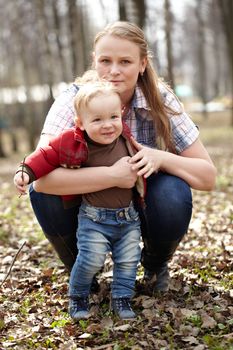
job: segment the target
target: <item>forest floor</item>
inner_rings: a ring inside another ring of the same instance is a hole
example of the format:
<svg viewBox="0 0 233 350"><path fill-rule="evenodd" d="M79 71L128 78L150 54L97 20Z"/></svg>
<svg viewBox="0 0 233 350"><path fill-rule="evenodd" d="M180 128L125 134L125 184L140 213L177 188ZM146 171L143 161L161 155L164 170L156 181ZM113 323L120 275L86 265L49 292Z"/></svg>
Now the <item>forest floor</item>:
<svg viewBox="0 0 233 350"><path fill-rule="evenodd" d="M12 175L21 156L15 155L0 161L0 349L31 349L96 350L148 349L159 350L206 350L233 350L233 279L232 264L233 242L233 129L230 125L229 114L211 114L206 122L196 115L194 119L200 128L201 136L218 170L216 189L212 193L193 191L193 200L194 208L192 220L187 234L181 243L170 263L171 279L170 290L164 294L137 293L133 301L137 316L136 320L127 322L115 318L109 310L109 284L111 280L111 261L106 264L104 273L100 276L101 288L99 293L92 296L93 308L93 318L74 323L67 314L67 288L68 276L43 235L30 207L29 200L26 196L19 198L13 187ZM138 275L138 284L142 281L143 269L139 266Z"/></svg>

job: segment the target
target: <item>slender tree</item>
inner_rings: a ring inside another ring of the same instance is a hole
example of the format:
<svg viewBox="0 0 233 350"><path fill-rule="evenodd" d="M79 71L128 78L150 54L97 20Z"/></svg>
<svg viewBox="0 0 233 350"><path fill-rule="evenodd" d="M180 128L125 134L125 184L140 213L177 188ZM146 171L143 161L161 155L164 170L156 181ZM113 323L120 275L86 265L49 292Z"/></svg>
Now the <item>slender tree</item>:
<svg viewBox="0 0 233 350"><path fill-rule="evenodd" d="M134 9L135 17L136 24L141 28L143 28L145 27L146 17L147 6L146 5L146 1L142 0L132 0L132 5Z"/></svg>
<svg viewBox="0 0 233 350"><path fill-rule="evenodd" d="M38 35L41 39L41 49L42 47L41 55L41 59L43 63L42 66L39 62L38 69L43 76L43 80L48 84L49 90L49 97L47 101L48 107L54 100L53 96L52 87L54 83L54 73L51 69L55 61L53 57L53 53L49 39L49 31L50 33L48 22L46 15L46 8L47 4L46 4L45 0L36 0L35 5L36 16L37 16Z"/></svg>
<svg viewBox="0 0 233 350"><path fill-rule="evenodd" d="M233 98L233 1L231 0L217 0L218 5L220 10L222 21L222 23L225 35L228 52L228 58L231 71L231 95ZM233 126L233 102L232 105L231 122L232 128Z"/></svg>
<svg viewBox="0 0 233 350"><path fill-rule="evenodd" d="M198 36L198 46L197 50L198 56L198 66L199 70L198 85L198 92L203 104L203 116L205 119L208 117L208 113L206 107L207 101L208 103L207 92L207 74L206 76L207 70L206 62L205 47L205 26L203 18L203 4L202 0L197 0L196 12Z"/></svg>
<svg viewBox="0 0 233 350"><path fill-rule="evenodd" d="M52 3L52 10L54 21L53 31L55 38L57 49L57 55L58 61L60 68L60 75L61 81L69 81L69 71L67 68L67 66L64 55L64 48L62 40L63 35L64 35L62 31L62 24L61 17L59 11L59 3L57 0L53 0Z"/></svg>
<svg viewBox="0 0 233 350"><path fill-rule="evenodd" d="M6 157L6 156L3 145L4 144L3 137L3 126L1 124L1 119L0 122L0 158L2 158Z"/></svg>
<svg viewBox="0 0 233 350"><path fill-rule="evenodd" d="M166 43L166 45L167 63L168 69L167 67L168 75L167 79L171 87L174 89L175 85L174 79L173 68L173 59L172 40L171 36L172 30L172 16L170 6L170 0L165 0L164 4L165 22Z"/></svg>
<svg viewBox="0 0 233 350"><path fill-rule="evenodd" d="M142 0L129 0L127 1L121 0L118 1L119 9L119 19L123 21L130 21L136 24L141 28L144 28L146 19L146 9L147 11L146 1Z"/></svg>
<svg viewBox="0 0 233 350"><path fill-rule="evenodd" d="M119 19L122 21L126 21L128 20L126 6L126 2L124 0L120 0L118 1L119 5Z"/></svg>
<svg viewBox="0 0 233 350"><path fill-rule="evenodd" d="M77 75L81 75L88 66L89 64L87 56L88 40L88 27L87 22L88 24L87 13L85 18L85 4L81 1L77 2L76 0L67 0L68 10L68 16L70 28L70 43L72 55L72 68L73 78Z"/></svg>

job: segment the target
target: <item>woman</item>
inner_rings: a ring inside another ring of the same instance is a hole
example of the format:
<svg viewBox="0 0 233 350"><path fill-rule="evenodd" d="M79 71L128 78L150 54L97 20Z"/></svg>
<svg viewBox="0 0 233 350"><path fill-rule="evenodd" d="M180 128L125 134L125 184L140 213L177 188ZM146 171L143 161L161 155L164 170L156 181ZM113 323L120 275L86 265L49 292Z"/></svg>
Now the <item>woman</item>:
<svg viewBox="0 0 233 350"><path fill-rule="evenodd" d="M129 188L134 186L137 176L142 175L140 168L147 168L147 194L145 198L146 205L141 216L144 246L142 257L142 264L145 269L144 279L156 291L166 291L168 287L169 276L168 269L168 262L172 257L178 245L188 228L192 212L192 198L190 188L201 190L213 190L215 183L216 170L207 152L198 137L199 133L196 127L183 109L180 103L170 89L158 79L152 64L146 40L142 31L134 24L119 21L109 25L102 31L98 33L94 41L93 60L93 66L99 77L113 83L120 95L124 109L124 119L130 128L135 140L138 153L131 158L130 163L125 157L110 167L81 168L77 170L63 169L59 168L34 183L34 190L31 186L30 192L32 205L38 220L46 236L52 244L67 268L71 269L77 253L75 240L78 206L64 211L60 198L56 195L89 193L112 187ZM39 145L45 145L53 135L59 134L63 129L73 126L73 99L78 90L78 86L74 83L67 91L60 95L54 103L49 112L44 125Z"/></svg>

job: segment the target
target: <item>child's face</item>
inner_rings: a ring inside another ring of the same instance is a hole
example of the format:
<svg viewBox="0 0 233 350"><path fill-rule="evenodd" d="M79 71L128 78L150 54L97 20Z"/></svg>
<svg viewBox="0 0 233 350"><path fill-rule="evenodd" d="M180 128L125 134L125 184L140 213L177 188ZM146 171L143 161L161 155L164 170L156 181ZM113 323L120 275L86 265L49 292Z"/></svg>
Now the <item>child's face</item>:
<svg viewBox="0 0 233 350"><path fill-rule="evenodd" d="M92 98L85 110L83 109L81 117L79 119L78 125L81 129L86 131L89 137L94 141L101 144L111 144L114 140L118 138L122 132L121 104L120 97L116 94L109 95L100 95Z"/></svg>

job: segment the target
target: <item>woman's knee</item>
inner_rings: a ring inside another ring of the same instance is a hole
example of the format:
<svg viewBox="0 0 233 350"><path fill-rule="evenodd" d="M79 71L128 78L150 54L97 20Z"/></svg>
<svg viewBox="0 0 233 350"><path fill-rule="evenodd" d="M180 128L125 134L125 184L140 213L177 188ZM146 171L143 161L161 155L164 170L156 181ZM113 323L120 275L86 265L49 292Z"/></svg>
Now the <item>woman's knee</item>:
<svg viewBox="0 0 233 350"><path fill-rule="evenodd" d="M46 194L37 192L33 188L32 184L29 189L30 200L32 208L41 227L44 232L49 235L66 235L73 234L75 235L77 227L78 222L77 217L78 210L78 206L73 207L68 209L64 209L62 200L60 196Z"/></svg>
<svg viewBox="0 0 233 350"><path fill-rule="evenodd" d="M190 187L185 181L175 176L169 175L170 174L159 173L148 180L146 203L147 231L149 231L149 236L154 235L156 231L159 237L165 239L176 239L183 236L187 230L192 214L192 196Z"/></svg>
<svg viewBox="0 0 233 350"><path fill-rule="evenodd" d="M147 191L146 202L148 209L154 211L155 207L157 211L161 210L171 212L175 215L176 213L182 215L183 211L192 212L192 197L191 190L189 186L185 181L178 177L163 173L159 173L150 179L149 178Z"/></svg>

